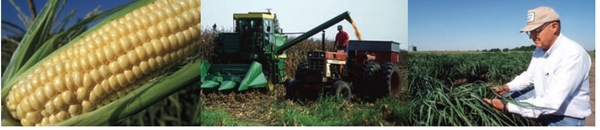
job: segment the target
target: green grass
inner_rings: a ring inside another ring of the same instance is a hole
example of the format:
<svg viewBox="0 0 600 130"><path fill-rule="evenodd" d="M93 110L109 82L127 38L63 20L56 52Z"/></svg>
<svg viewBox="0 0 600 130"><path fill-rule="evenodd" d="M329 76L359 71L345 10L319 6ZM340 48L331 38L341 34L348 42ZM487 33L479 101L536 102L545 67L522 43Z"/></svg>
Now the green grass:
<svg viewBox="0 0 600 130"><path fill-rule="evenodd" d="M256 122L244 121L241 119L234 119L232 115L223 108L219 108L211 107L203 109L201 115L201 125L204 126L401 126L408 125L408 118L409 114L407 110L409 106L396 99L387 98L381 99L374 103L351 103L339 101L332 97L320 97L317 101L303 102L289 101L273 102L264 106L268 111L269 118Z"/></svg>
<svg viewBox="0 0 600 130"><path fill-rule="evenodd" d="M395 99L383 99L375 103L350 103L337 101L330 97L325 97L320 99L312 104L302 106L289 102L281 106L273 106L282 110L282 114L274 119L277 121L273 125L279 125L283 124L297 126L376 126L383 125L387 126L396 125L403 125L404 123L401 117L406 117L407 113L403 113L407 106Z"/></svg>
<svg viewBox="0 0 600 130"><path fill-rule="evenodd" d="M199 112L194 114L199 114L199 118L197 120L197 124L194 125L205 126L262 126L259 123L242 121L234 119L232 115L225 110L225 108L220 108L206 107L206 105L201 99L198 103L199 109L198 107ZM196 123L196 120L192 121Z"/></svg>

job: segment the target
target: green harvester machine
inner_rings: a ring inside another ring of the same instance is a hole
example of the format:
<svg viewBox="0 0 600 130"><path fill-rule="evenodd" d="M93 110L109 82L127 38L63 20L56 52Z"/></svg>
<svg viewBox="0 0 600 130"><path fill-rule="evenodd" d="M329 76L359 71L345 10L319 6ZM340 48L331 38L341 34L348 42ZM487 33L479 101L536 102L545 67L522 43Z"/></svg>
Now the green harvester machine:
<svg viewBox="0 0 600 130"><path fill-rule="evenodd" d="M215 38L215 50L210 62L201 62L201 88L203 92L228 91L228 92L237 91L244 91L252 89L259 89L268 92L273 90L276 84L284 84L283 78L286 74L285 69L285 61L286 57L285 50L336 24L341 21L346 20L351 23L353 22L350 16L349 12L344 12L295 38L286 43L287 37L276 24L275 14L271 12L250 12L246 13L236 13L232 16L235 22L235 32L223 33L218 34Z"/></svg>

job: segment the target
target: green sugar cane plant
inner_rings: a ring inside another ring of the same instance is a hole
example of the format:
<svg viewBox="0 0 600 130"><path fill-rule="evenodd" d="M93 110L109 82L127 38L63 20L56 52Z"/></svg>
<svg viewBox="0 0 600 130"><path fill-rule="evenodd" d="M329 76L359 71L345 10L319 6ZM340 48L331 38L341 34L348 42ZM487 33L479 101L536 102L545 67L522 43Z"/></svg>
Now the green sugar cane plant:
<svg viewBox="0 0 600 130"><path fill-rule="evenodd" d="M67 2L62 0L49 0L44 6L39 15L35 16L19 42L2 76L2 125L42 126L47 125L112 125L124 118L137 113L194 83L199 79L200 63L199 53L200 35L200 0L153 0L135 1L86 18L76 23L63 31L52 33L51 28L62 8L61 4ZM100 21L89 29L78 33L73 33L96 21ZM64 25L58 24L59 28Z"/></svg>

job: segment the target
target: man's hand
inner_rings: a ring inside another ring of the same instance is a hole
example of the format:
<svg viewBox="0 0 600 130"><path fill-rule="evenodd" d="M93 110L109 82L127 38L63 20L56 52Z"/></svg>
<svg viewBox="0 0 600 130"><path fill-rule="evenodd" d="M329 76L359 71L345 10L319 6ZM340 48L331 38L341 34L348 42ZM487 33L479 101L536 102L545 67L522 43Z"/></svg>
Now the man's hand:
<svg viewBox="0 0 600 130"><path fill-rule="evenodd" d="M493 91L501 95L503 95L508 92L510 91L507 85L503 85L501 86L495 86L491 88Z"/></svg>
<svg viewBox="0 0 600 130"><path fill-rule="evenodd" d="M493 99L483 98L483 101L491 105L496 109L501 111L506 112L507 109L505 108L506 106L504 105L507 105L503 103L502 100L495 98Z"/></svg>

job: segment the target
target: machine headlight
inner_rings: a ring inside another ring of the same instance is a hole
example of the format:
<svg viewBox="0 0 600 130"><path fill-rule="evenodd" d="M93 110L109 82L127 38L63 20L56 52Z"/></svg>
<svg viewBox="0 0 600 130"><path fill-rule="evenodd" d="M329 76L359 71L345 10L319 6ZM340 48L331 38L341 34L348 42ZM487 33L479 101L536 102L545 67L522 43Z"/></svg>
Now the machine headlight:
<svg viewBox="0 0 600 130"><path fill-rule="evenodd" d="M309 52L308 55L308 57L312 57L312 53Z"/></svg>
<svg viewBox="0 0 600 130"><path fill-rule="evenodd" d="M320 56L322 57L320 58L323 58L325 57L325 54L323 53L322 52Z"/></svg>

